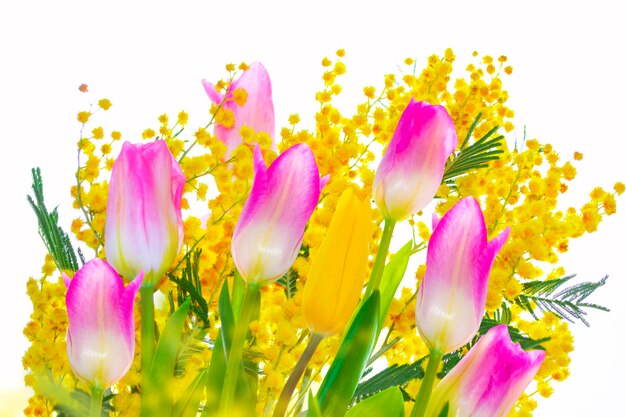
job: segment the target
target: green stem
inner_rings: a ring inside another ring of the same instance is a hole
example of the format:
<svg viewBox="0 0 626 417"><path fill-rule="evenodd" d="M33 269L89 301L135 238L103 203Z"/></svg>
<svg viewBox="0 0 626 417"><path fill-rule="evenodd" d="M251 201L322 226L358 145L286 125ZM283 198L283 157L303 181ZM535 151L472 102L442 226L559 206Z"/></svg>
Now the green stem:
<svg viewBox="0 0 626 417"><path fill-rule="evenodd" d="M386 218L384 222L384 227L378 250L371 273L363 300L367 299L371 295L374 290L378 289L382 276L392 236L396 223L394 220Z"/></svg>
<svg viewBox="0 0 626 417"><path fill-rule="evenodd" d="M313 333L303 353L294 368L281 393L276 406L274 410L273 417L283 417L286 413L289 402L298 383L302 375L306 369L317 347L324 337L323 335L317 333Z"/></svg>
<svg viewBox="0 0 626 417"><path fill-rule="evenodd" d="M141 387L142 391L141 410L140 415L143 417L152 416L155 394L151 380L152 365L155 347L154 307L154 298L153 300L154 289L154 285L145 285L140 288L141 333Z"/></svg>
<svg viewBox="0 0 626 417"><path fill-rule="evenodd" d="M223 388L221 396L219 416L229 416L233 414L233 403L235 396L240 367L241 366L244 347L250 319L253 311L256 297L260 287L257 283L248 283L246 287L245 293L239 316L236 321L230 352L228 353L227 366Z"/></svg>
<svg viewBox="0 0 626 417"><path fill-rule="evenodd" d="M410 417L424 417L432 391L434 382L438 369L440 363L443 356L443 353L436 349L431 349L427 367L427 368L424 376Z"/></svg>
<svg viewBox="0 0 626 417"><path fill-rule="evenodd" d="M155 343L154 314L154 298L153 300L154 289L153 285L141 286L140 292L141 304L141 340L142 374L145 379L151 367L154 353Z"/></svg>
<svg viewBox="0 0 626 417"><path fill-rule="evenodd" d="M104 392L104 389L99 387L95 386L91 388L91 399L90 406L89 417L100 417L101 415L102 404Z"/></svg>

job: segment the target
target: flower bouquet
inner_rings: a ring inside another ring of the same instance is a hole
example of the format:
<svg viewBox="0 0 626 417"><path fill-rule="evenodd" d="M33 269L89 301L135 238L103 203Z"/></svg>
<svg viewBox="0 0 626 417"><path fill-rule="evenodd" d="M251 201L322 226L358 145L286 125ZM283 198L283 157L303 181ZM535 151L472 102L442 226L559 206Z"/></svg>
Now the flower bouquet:
<svg viewBox="0 0 626 417"><path fill-rule="evenodd" d="M27 282L34 313L24 332L32 343L24 358L26 382L35 391L24 414L31 416L388 416L435 417L531 415L538 396L549 397L555 381L566 379L573 342L567 324L585 320L586 309L605 309L586 300L606 279L580 283L559 264L559 254L567 251L569 240L595 231L603 217L616 212L615 196L625 191L622 182L609 191L596 187L583 207L561 210L556 204L576 175L579 152L563 161L551 145L525 138L513 141L506 137L515 125L502 79L513 72L505 57L475 56L464 77L451 79L455 54L432 55L421 72L410 58L401 74L387 75L379 86L367 86L353 115L342 114L332 103L341 90L338 80L346 71L340 49L334 59L323 58L323 88L315 95L319 106L313 129L301 128L297 113L276 135L270 77L261 63L226 65L227 77L215 83L203 81L211 114L204 126L190 129L187 113L158 116L158 125L120 146L123 134L93 124L113 104L102 97L77 114L81 132L75 181L70 190L77 216L70 226L78 246L44 201L42 173L33 169L33 195L28 199L38 219L40 234L48 250L41 277ZM399 249L391 254L392 238Z"/></svg>

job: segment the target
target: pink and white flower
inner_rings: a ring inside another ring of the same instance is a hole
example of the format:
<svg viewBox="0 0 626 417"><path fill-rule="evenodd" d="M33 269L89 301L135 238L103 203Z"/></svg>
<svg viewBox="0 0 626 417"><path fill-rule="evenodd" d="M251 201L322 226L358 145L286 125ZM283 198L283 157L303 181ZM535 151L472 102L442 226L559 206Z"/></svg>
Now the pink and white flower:
<svg viewBox="0 0 626 417"><path fill-rule="evenodd" d="M301 246L305 227L318 202L321 189L327 181L327 177L320 179L314 155L306 144L297 144L282 153L267 169L259 147L255 147L254 156L255 175L252 188L234 231L231 247L231 251L236 267L246 281L262 284L271 282L281 277L291 266L296 258Z"/></svg>
<svg viewBox="0 0 626 417"><path fill-rule="evenodd" d="M271 82L268 72L260 62L253 62L238 79L232 82L226 95L227 100L223 103L223 107L232 111L234 115L234 125L228 128L216 123L214 130L214 135L228 147L228 155L235 148L243 142L240 132L241 127L248 126L257 133L265 131L272 139L272 149L277 150L274 142L275 130L275 121ZM224 95L220 94L212 83L202 80L206 93L217 106L224 101ZM247 99L244 105L240 107L232 98L234 89L244 89L247 93Z"/></svg>
<svg viewBox="0 0 626 417"><path fill-rule="evenodd" d="M171 154L165 142L160 140L150 143L136 145L126 142L113 166L108 196L105 230L105 249L108 262L122 275L127 278L134 277L142 270L145 274L145 284L155 285L168 270L181 247L183 240L183 225L181 211L181 201L185 178L181 168Z"/></svg>
<svg viewBox="0 0 626 417"><path fill-rule="evenodd" d="M432 200L442 181L446 161L457 145L457 136L452 120L444 107L439 105L431 105L426 102L415 102L411 100L401 117L392 138L376 172L373 187L373 197L384 217L397 221L401 220L421 210Z"/></svg>
<svg viewBox="0 0 626 417"><path fill-rule="evenodd" d="M67 352L71 367L75 374L89 385L101 388L108 388L123 377L129 369L133 360L135 347L135 331L133 314L135 298L144 278L142 272L125 288L122 279L108 263L101 259L95 259L86 263L71 280L64 274L64 278L67 288L66 301L69 323L67 338Z"/></svg>
<svg viewBox="0 0 626 417"><path fill-rule="evenodd" d="M480 206L472 196L461 200L438 221L429 242L427 256L426 271L419 288L416 304L416 321L420 334L430 348L446 353L465 345L477 333L485 308L489 275L495 257L505 243L509 233L508 228L488 243L486 226Z"/></svg>
<svg viewBox="0 0 626 417"><path fill-rule="evenodd" d="M525 352L519 345L512 342L506 325L502 324L492 328L485 334L459 363L442 379L433 392L426 414L429 417L438 417L447 403L449 417L506 417L517 400L537 373L545 357L545 352L541 350Z"/></svg>

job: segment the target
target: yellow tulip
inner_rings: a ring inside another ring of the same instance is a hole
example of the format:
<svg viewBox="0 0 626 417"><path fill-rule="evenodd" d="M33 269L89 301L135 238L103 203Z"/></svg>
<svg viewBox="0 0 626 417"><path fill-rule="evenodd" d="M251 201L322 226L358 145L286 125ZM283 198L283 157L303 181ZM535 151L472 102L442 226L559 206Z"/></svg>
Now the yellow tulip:
<svg viewBox="0 0 626 417"><path fill-rule="evenodd" d="M312 333L328 336L341 331L348 322L358 303L366 276L367 261L369 252L368 244L371 234L371 209L368 201L360 201L351 189L346 189L340 197L326 236L313 260L304 289L302 305L304 317Z"/></svg>

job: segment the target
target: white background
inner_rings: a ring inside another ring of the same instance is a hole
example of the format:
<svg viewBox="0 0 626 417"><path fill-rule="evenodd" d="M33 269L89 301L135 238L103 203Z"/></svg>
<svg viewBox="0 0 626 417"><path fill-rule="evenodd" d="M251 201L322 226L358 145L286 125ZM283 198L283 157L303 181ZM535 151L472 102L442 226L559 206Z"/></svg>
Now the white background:
<svg viewBox="0 0 626 417"><path fill-rule="evenodd" d="M288 113L299 112L305 124L311 125L315 109L314 92L321 86L321 59L345 47L348 74L339 80L345 86L340 103L347 112L359 101L363 85L382 85L383 74L396 72L405 57L416 57L419 68L430 54L452 47L457 56L457 67L462 68L471 61L471 52L508 56L515 73L504 82L511 95L510 106L516 111L517 137L526 124L529 137L552 143L566 161L576 150L584 153L577 180L570 187L579 191L568 194L567 203L580 205L595 184L610 188L616 180L626 181L624 122L626 93L622 2L533 2L419 2L345 2L342 6L319 0L307 5L298 3L182 2L176 6L158 3L26 2L3 2L0 8L0 163L1 174L0 259L2 289L0 293L0 414L9 416L9 403L17 400L20 410L25 405L20 357L27 344L21 332L31 309L24 290L27 277L38 275L45 250L37 235L36 221L25 200L30 184L30 167L42 167L49 206L60 204L61 222L67 230L73 215L68 194L75 167L75 147L79 126L75 119L76 112L86 108L88 97L78 93L77 86L85 81L92 92L90 99L108 97L115 104L109 112L95 117L94 124L122 131L125 139L136 140L144 128L156 125L156 117L166 111L173 116L182 108L191 114L191 124L206 122L209 104L199 80L216 80L224 75L224 63L262 60L272 77L278 128L286 124ZM618 199L618 214L603 222L598 233L570 243L570 253L561 258L568 271L578 273L583 280L597 280L607 273L612 277L592 301L608 306L613 312L590 315L591 328L575 325L576 349L572 356L571 378L557 385L554 397L541 403L536 416L578 416L615 415L624 394L626 299L623 234L626 230L625 198Z"/></svg>

